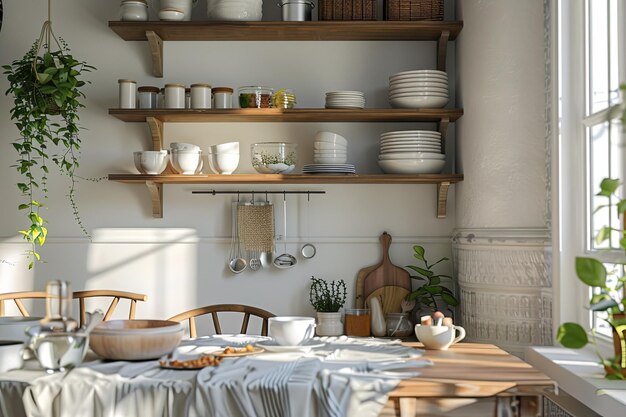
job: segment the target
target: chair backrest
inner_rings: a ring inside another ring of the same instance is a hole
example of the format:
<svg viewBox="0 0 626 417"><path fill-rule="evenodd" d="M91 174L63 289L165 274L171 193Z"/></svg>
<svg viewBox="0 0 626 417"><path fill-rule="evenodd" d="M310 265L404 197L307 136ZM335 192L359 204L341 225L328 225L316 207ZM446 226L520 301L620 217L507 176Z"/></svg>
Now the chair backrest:
<svg viewBox="0 0 626 417"><path fill-rule="evenodd" d="M82 327L85 321L85 299L96 297L111 297L113 298L104 316L105 321L110 319L121 298L130 300L129 319L134 319L136 310L136 301L147 301L147 296L143 294L112 290L86 290L84 291L77 291L73 292L73 298L79 300L79 322ZM21 314L25 317L31 316L23 304L22 300L27 299L46 299L46 291L31 291L29 292L17 292L0 294L0 316L5 316L5 301L13 300Z"/></svg>
<svg viewBox="0 0 626 417"><path fill-rule="evenodd" d="M189 319L189 329L191 338L197 338L197 332L195 318L202 315L211 314L212 319L216 334L222 334L221 325L219 320L218 313L225 312L239 312L244 314L240 334L246 334L248 329L249 320L251 315L256 316L262 319L262 324L261 335L267 336L268 332L268 319L275 316L275 315L265 310L255 307L245 305L233 304L217 304L193 309L179 314L169 318L169 320L182 322Z"/></svg>

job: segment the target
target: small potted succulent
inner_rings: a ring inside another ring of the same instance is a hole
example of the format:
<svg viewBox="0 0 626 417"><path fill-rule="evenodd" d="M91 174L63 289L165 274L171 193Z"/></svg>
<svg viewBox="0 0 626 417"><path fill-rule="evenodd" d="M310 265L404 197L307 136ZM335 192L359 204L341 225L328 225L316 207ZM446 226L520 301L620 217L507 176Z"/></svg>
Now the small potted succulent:
<svg viewBox="0 0 626 417"><path fill-rule="evenodd" d="M311 276L310 297L310 301L317 312L317 322L316 332L318 336L335 336L343 334L343 325L341 321L341 314L340 310L343 306L346 300L347 294L346 283L342 280L333 281L329 283L323 279L316 278Z"/></svg>

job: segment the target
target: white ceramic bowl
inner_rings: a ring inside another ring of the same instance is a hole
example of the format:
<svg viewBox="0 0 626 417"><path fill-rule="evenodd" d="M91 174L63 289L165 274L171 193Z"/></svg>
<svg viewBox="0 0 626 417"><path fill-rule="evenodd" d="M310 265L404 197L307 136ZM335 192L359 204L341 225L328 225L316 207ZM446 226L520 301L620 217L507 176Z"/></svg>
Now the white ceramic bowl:
<svg viewBox="0 0 626 417"><path fill-rule="evenodd" d="M311 339L315 333L315 319L311 317L287 316L279 316L277 317L272 317L268 319L268 335L274 339L279 345L288 346L296 346Z"/></svg>
<svg viewBox="0 0 626 417"><path fill-rule="evenodd" d="M181 151L199 151L201 150L200 146L188 143L176 142L174 142L170 144L170 149L175 149Z"/></svg>
<svg viewBox="0 0 626 417"><path fill-rule="evenodd" d="M239 163L240 157L239 153L231 152L233 153L209 153L208 158L209 166L212 171L216 174L229 175L233 173L237 168Z"/></svg>
<svg viewBox="0 0 626 417"><path fill-rule="evenodd" d="M314 155L325 156L345 156L347 155L347 151L345 150L314 150Z"/></svg>
<svg viewBox="0 0 626 417"><path fill-rule="evenodd" d="M393 98L389 100L390 104L393 108L439 108L443 107L448 103L449 99L448 97L439 97L428 96L424 97L403 97Z"/></svg>
<svg viewBox="0 0 626 417"><path fill-rule="evenodd" d="M347 151L347 146L342 144L326 142L322 141L315 141L314 144L314 150L340 150Z"/></svg>
<svg viewBox="0 0 626 417"><path fill-rule="evenodd" d="M435 93L448 95L449 93L448 89L446 88L430 87L426 88L418 87L403 87L399 88L389 88L389 95L404 93Z"/></svg>
<svg viewBox="0 0 626 417"><path fill-rule="evenodd" d="M142 173L152 175L157 175L162 173L166 169L169 159L168 150L162 150L160 151L143 151L135 152L134 155L135 164L138 170ZM139 161L139 166L136 165Z"/></svg>
<svg viewBox="0 0 626 417"><path fill-rule="evenodd" d="M335 157L327 156L314 156L314 163L319 164L345 164L347 160L347 157L345 156L340 157L340 156Z"/></svg>
<svg viewBox="0 0 626 417"><path fill-rule="evenodd" d="M192 8L195 2L194 0L160 0L160 5L161 9L175 9L181 11L184 15L182 20L188 21L191 20L192 12Z"/></svg>
<svg viewBox="0 0 626 417"><path fill-rule="evenodd" d="M197 174L201 172L203 166L203 162L201 156L201 151L184 151L172 150L171 158L173 167L179 174L188 175L192 175Z"/></svg>
<svg viewBox="0 0 626 417"><path fill-rule="evenodd" d="M396 160L379 160L378 163L383 171L388 174L433 174L440 173L445 165L446 160L430 159L400 159Z"/></svg>
<svg viewBox="0 0 626 417"><path fill-rule="evenodd" d="M338 134L331 132L325 131L321 131L316 133L315 137L315 141L322 142L337 144L347 147L348 143L346 138Z"/></svg>
<svg viewBox="0 0 626 417"><path fill-rule="evenodd" d="M17 340L25 342L28 341L29 337L26 333L26 330L31 327L40 325L40 321L43 317L33 317L11 316L0 317L0 339L5 340Z"/></svg>
<svg viewBox="0 0 626 417"><path fill-rule="evenodd" d="M180 323L174 321L156 320L110 320L99 324L91 333L89 345L93 351L105 359L118 360L144 360L158 358L173 351L179 344L183 336L184 330Z"/></svg>
<svg viewBox="0 0 626 417"><path fill-rule="evenodd" d="M402 159L445 159L445 155L440 153L432 152L390 152L390 153L379 154L379 160Z"/></svg>
<svg viewBox="0 0 626 417"><path fill-rule="evenodd" d="M176 9L172 8L168 8L166 9L161 9L158 14L159 19L163 21L181 21L185 20L185 14L183 11Z"/></svg>
<svg viewBox="0 0 626 417"><path fill-rule="evenodd" d="M224 143L216 145L212 145L210 148L210 153L218 154L221 153L239 153L240 151L240 147L239 142L226 142L228 143Z"/></svg>

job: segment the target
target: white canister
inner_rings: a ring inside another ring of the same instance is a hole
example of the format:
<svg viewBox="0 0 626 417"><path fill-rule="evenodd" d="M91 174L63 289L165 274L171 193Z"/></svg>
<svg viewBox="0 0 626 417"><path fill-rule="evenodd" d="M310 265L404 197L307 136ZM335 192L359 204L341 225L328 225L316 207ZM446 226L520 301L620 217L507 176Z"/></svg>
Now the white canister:
<svg viewBox="0 0 626 417"><path fill-rule="evenodd" d="M120 4L120 21L148 21L148 6L146 0L122 0Z"/></svg>
<svg viewBox="0 0 626 417"><path fill-rule="evenodd" d="M158 87L150 86L142 86L137 88L138 96L138 103L140 109L156 109L158 106L158 95L160 90Z"/></svg>
<svg viewBox="0 0 626 417"><path fill-rule="evenodd" d="M126 109L131 109L136 108L136 81L132 80L124 79L118 79L119 89L119 108Z"/></svg>
<svg viewBox="0 0 626 417"><path fill-rule="evenodd" d="M192 13L192 7L196 5L197 0L160 0L161 9L175 9L180 11L184 13L183 21L190 21Z"/></svg>
<svg viewBox="0 0 626 417"><path fill-rule="evenodd" d="M216 87L212 89L213 103L213 107L216 109L228 109L232 108L232 101L233 89L228 87Z"/></svg>
<svg viewBox="0 0 626 417"><path fill-rule="evenodd" d="M208 84L199 84L191 84L191 104L190 108L197 109L211 109L211 86Z"/></svg>
<svg viewBox="0 0 626 417"><path fill-rule="evenodd" d="M171 109L185 109L185 86L181 84L165 84L164 103L164 107Z"/></svg>

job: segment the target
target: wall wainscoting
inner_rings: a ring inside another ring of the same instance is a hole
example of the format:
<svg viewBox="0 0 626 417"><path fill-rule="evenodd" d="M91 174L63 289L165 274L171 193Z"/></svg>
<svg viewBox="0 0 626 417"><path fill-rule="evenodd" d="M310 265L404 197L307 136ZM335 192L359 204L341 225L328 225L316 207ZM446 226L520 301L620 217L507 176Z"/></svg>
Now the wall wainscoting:
<svg viewBox="0 0 626 417"><path fill-rule="evenodd" d="M553 345L552 318L551 243L549 230L545 229L485 229L457 229L453 236L453 253L461 300L460 318L467 332L467 341L493 343L517 355L522 355L525 347L531 345Z"/></svg>

